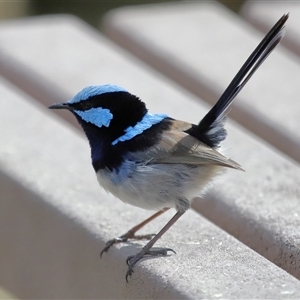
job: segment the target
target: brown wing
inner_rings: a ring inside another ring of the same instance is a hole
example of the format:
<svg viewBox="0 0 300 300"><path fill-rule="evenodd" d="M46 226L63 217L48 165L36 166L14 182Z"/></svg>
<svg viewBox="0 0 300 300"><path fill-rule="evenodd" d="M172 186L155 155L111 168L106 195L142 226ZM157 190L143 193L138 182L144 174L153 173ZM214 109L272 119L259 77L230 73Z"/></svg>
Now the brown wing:
<svg viewBox="0 0 300 300"><path fill-rule="evenodd" d="M181 121L174 121L170 130L163 133L160 143L144 152L137 155L147 161L159 163L171 164L175 163L180 164L203 165L217 165L242 170L241 166L232 160L227 158L217 151L201 142L183 131L190 128L191 124Z"/></svg>

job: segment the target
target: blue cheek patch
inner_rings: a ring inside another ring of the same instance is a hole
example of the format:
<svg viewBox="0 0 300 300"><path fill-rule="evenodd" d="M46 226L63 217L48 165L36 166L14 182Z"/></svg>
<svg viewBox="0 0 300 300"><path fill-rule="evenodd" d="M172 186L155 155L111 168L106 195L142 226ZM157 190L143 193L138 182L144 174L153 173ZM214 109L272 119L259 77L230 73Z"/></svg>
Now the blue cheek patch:
<svg viewBox="0 0 300 300"><path fill-rule="evenodd" d="M86 100L91 97L107 93L118 92L128 92L123 88L115 85L105 84L107 85L93 86L89 86L80 91L79 93L75 95L72 99L67 102L69 103L77 103L83 100Z"/></svg>
<svg viewBox="0 0 300 300"><path fill-rule="evenodd" d="M93 108L89 110L84 111L74 110L74 112L78 115L85 121L89 123L91 123L97 126L98 127L103 127L101 126L109 127L110 123L110 122L113 118L113 116L109 109L104 109L99 107L97 108Z"/></svg>
<svg viewBox="0 0 300 300"><path fill-rule="evenodd" d="M147 113L139 123L132 127L133 126L128 127L125 131L125 134L118 138L112 142L112 145L116 145L117 143L129 140L140 134L141 134L146 130L150 128L154 125L160 122L167 117L169 116L165 114L153 114Z"/></svg>

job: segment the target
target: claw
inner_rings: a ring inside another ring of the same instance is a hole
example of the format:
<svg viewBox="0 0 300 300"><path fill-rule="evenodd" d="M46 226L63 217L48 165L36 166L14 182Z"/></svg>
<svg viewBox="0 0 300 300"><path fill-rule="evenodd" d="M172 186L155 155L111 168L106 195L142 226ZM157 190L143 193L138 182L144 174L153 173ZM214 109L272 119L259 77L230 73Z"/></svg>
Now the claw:
<svg viewBox="0 0 300 300"><path fill-rule="evenodd" d="M125 277L127 284L128 282L128 277L131 277L132 273L134 273L133 269L129 268L131 269L128 269L128 270Z"/></svg>
<svg viewBox="0 0 300 300"><path fill-rule="evenodd" d="M128 277L132 277L130 276L134 273L133 268L134 266L144 255L140 257L139 257L141 253L138 253L138 254L130 256L126 259L126 264L128 265L128 269L126 273L126 277L125 277L127 284L128 282ZM134 260L131 262L129 261Z"/></svg>
<svg viewBox="0 0 300 300"><path fill-rule="evenodd" d="M133 268L137 262L141 260L144 256L156 256L160 255L165 256L169 253L167 252L170 251L176 254L176 253L173 249L169 248L160 248L162 249L149 250L145 251L145 249L144 249L135 255L129 256L128 256L126 260L126 264L128 265L128 269L126 275L126 280L128 283L128 277L131 276L134 271L133 272Z"/></svg>
<svg viewBox="0 0 300 300"><path fill-rule="evenodd" d="M109 240L106 244L106 245L103 249L100 254L100 258L102 258L103 253L108 251L112 245L113 245L118 242L119 242L117 238L115 239Z"/></svg>

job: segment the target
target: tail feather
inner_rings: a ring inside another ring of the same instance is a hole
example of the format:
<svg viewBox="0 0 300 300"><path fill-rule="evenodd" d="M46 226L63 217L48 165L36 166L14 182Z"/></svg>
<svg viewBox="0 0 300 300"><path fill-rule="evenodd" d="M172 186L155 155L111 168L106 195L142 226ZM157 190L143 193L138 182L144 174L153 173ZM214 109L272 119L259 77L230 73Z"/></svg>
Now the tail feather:
<svg viewBox="0 0 300 300"><path fill-rule="evenodd" d="M224 123L226 116L227 110L231 103L255 72L276 46L283 37L285 33L284 29L284 25L290 15L284 14L268 33L256 48L244 64L221 96L218 101L204 117L197 126L193 128L194 134L196 130L198 136L207 144L212 147L217 147L226 137L227 133L224 127Z"/></svg>

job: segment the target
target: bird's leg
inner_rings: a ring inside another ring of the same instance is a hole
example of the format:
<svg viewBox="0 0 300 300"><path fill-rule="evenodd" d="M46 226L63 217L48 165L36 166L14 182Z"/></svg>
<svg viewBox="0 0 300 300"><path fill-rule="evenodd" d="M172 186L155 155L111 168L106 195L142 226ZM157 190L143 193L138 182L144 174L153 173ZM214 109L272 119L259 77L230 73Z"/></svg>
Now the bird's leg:
<svg viewBox="0 0 300 300"><path fill-rule="evenodd" d="M163 256L167 255L168 251L172 251L172 252L176 253L175 251L169 248L163 248L155 250L150 250L157 241L174 223L183 215L185 211L182 212L178 211L168 223L146 244L140 252L135 255L130 256L128 257L126 263L127 261L128 269L126 275L126 280L128 283L128 276L131 276L133 272L133 268L136 263L146 255L152 256L163 255Z"/></svg>
<svg viewBox="0 0 300 300"><path fill-rule="evenodd" d="M135 233L147 224L169 209L170 208L165 208L157 212L142 222L132 228L126 233L122 235L121 236L108 241L106 244L105 248L101 251L100 256L101 258L103 253L109 251L110 247L117 243L124 242L125 242L129 239L133 239L138 240L146 239L150 240L156 234L136 235L135 234Z"/></svg>

